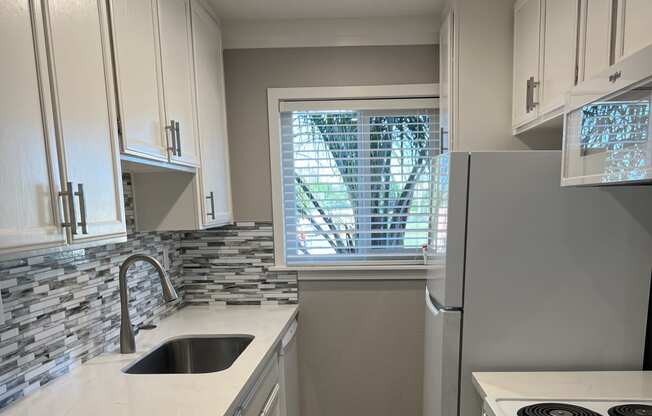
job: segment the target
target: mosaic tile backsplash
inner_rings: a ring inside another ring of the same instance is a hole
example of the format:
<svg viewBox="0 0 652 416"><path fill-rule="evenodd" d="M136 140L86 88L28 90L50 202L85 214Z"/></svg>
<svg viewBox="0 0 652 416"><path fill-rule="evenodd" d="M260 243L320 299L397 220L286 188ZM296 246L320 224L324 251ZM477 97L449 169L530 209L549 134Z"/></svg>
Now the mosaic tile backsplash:
<svg viewBox="0 0 652 416"><path fill-rule="evenodd" d="M199 232L185 233L181 241L183 266L184 301L193 304L218 303L225 304L276 304L297 303L297 273L270 272L268 268L274 264L273 230L272 223L243 223L212 230Z"/></svg>
<svg viewBox="0 0 652 416"><path fill-rule="evenodd" d="M168 253L170 278L180 296L179 300L170 304L163 303L157 275L149 265L140 262L133 266L129 273L130 313L133 324L155 321L187 304L208 303L234 304L297 303L296 275L272 273L266 269L273 263L273 244L271 223L242 223L220 229L200 232L135 232L130 175L123 175L128 235L127 242L46 255L32 256L0 262L0 291L4 308L5 323L0 325L0 410L59 376L103 352L117 350L120 319L118 276L119 264L132 253L144 253L162 259L164 250Z"/></svg>
<svg viewBox="0 0 652 416"><path fill-rule="evenodd" d="M123 260L133 253L149 254L161 259L165 247L169 253L169 275L173 284L182 296L183 292L181 272L182 265L180 251L181 240L179 233L134 233L130 177L125 175L123 182L129 235L127 242L40 256L35 256L0 262L0 289L4 310L5 323L0 326L0 409L102 352L115 350L118 346L120 311L118 276L119 267ZM182 301L166 304L162 301L158 276L148 264L136 263L129 272L130 314L134 324L155 320L179 308Z"/></svg>

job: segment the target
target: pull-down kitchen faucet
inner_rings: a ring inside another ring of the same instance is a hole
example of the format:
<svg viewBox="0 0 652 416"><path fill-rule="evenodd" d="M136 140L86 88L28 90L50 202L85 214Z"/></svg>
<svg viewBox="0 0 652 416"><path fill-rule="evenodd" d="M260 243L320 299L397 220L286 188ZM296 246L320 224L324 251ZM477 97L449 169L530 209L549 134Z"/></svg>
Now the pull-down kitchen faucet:
<svg viewBox="0 0 652 416"><path fill-rule="evenodd" d="M171 302L179 298L169 279L167 274L159 262L151 256L139 254L135 254L127 258L120 267L119 274L119 284L121 307L120 349L121 354L126 354L135 352L135 337L130 319L128 305L129 301L128 297L127 276L127 272L130 266L136 262L143 261L150 263L155 268L159 275L160 283L162 287L163 297L166 302Z"/></svg>

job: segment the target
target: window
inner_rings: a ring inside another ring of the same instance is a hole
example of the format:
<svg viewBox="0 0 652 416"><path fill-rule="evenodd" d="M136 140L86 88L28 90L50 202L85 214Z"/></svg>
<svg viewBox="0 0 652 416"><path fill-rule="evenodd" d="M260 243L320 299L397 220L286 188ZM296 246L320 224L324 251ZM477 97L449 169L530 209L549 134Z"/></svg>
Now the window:
<svg viewBox="0 0 652 416"><path fill-rule="evenodd" d="M433 177L433 158L446 150L446 144L441 142L439 134L437 100L433 98L407 99L310 101L286 101L280 103L280 157L283 227L283 256L287 265L306 265L384 261L412 263L423 260L423 247L428 244L431 228Z"/></svg>

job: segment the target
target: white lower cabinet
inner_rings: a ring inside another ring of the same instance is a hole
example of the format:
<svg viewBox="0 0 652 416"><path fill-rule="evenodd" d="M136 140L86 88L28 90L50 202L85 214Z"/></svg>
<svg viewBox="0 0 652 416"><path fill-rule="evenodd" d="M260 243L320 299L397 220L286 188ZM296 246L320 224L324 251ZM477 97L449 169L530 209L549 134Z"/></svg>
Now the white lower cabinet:
<svg viewBox="0 0 652 416"><path fill-rule="evenodd" d="M118 152L113 110L110 57L105 54L108 49L104 3L100 0L91 0L47 2L10 0L0 6L0 30L4 53L2 68L0 111L3 126L0 130L0 191L5 195L0 212L0 254L55 247L71 243L109 238L125 238L125 226Z"/></svg>
<svg viewBox="0 0 652 416"><path fill-rule="evenodd" d="M300 412L299 403L300 388L299 375L298 350L297 336L298 322L295 320L290 326L286 334L282 339L279 353L280 389L280 414L283 416L299 416Z"/></svg>
<svg viewBox="0 0 652 416"><path fill-rule="evenodd" d="M288 327L280 343L263 367L255 381L248 389L233 416L299 416L299 390L297 333L299 323L295 319Z"/></svg>
<svg viewBox="0 0 652 416"><path fill-rule="evenodd" d="M276 352L268 361L256 382L246 396L235 414L237 416L281 416L279 403L280 395L280 385L278 361L278 355Z"/></svg>

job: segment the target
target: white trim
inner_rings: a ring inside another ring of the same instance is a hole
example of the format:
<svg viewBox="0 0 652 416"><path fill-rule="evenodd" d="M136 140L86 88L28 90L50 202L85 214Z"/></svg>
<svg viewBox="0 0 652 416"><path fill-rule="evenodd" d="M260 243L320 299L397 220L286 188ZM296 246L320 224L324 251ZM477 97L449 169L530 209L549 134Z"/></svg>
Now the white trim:
<svg viewBox="0 0 652 416"><path fill-rule="evenodd" d="M396 269L388 266L381 269L360 269L356 270L350 269L330 269L307 271L299 271L297 277L299 281L392 281L405 280L418 281L427 279L427 274L425 270L421 269Z"/></svg>
<svg viewBox="0 0 652 416"><path fill-rule="evenodd" d="M436 44L438 40L437 15L426 15L422 16L310 19L280 19L222 20L224 49L278 48L307 47L375 46L422 45Z"/></svg>
<svg viewBox="0 0 652 416"><path fill-rule="evenodd" d="M404 85L365 86L329 87L267 88L270 155L270 174L272 189L274 248L275 266L281 268L286 267L285 260L285 222L283 204L283 182L281 156L280 105L282 101L319 100L368 99L388 98L386 99L429 98L439 96L439 84L406 84Z"/></svg>
<svg viewBox="0 0 652 416"><path fill-rule="evenodd" d="M437 98L432 98L402 99L397 99L345 100L329 100L323 101L319 100L299 101L281 101L279 104L279 111L309 111L316 108L322 111L325 110L379 110L386 109L391 106L392 110L411 110L438 107L439 101Z"/></svg>
<svg viewBox="0 0 652 416"><path fill-rule="evenodd" d="M275 272L286 272L290 271L299 272L330 271L393 271L426 270L433 270L433 265L415 264L389 264L361 265L352 265L342 264L336 265L302 266L273 266L269 268L270 271Z"/></svg>

